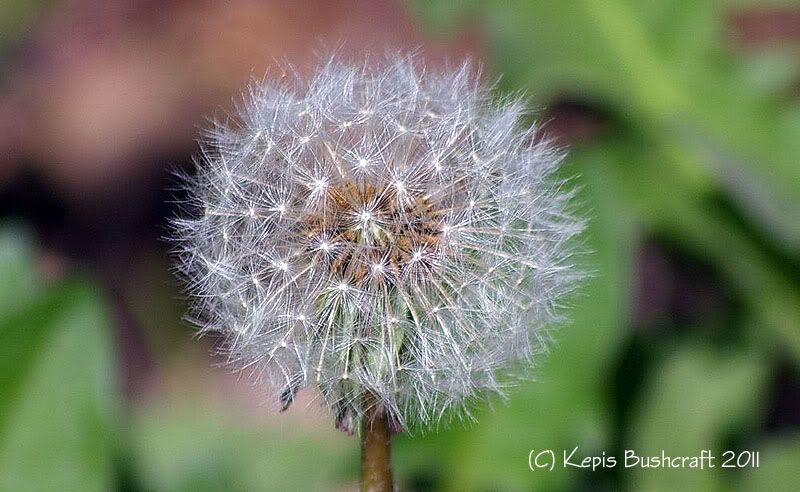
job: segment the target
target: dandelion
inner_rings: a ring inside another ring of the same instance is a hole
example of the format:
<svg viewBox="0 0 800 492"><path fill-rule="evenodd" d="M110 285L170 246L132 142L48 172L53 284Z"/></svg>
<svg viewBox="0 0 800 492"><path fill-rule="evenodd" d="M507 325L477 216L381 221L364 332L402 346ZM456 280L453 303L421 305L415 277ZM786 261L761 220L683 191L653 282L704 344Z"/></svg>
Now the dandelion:
<svg viewBox="0 0 800 492"><path fill-rule="evenodd" d="M188 179L189 204L199 212L174 222L180 265L193 298L195 317L202 333L220 332L230 363L274 387L282 409L288 408L300 389L313 386L334 415L337 428L350 432L360 429L364 437L364 484L388 461L388 428L431 425L451 416L470 417L470 402L504 391L511 363L540 353L549 327L559 320L559 305L579 275L570 263L570 240L583 226L568 210L570 195L553 175L564 155L531 127L521 127L525 107L519 99L496 100L468 63L456 69L424 72L410 56L392 56L376 68L348 65L333 58L308 79L286 77L279 83L257 83L250 89L236 118L215 124L204 139L196 176Z"/></svg>

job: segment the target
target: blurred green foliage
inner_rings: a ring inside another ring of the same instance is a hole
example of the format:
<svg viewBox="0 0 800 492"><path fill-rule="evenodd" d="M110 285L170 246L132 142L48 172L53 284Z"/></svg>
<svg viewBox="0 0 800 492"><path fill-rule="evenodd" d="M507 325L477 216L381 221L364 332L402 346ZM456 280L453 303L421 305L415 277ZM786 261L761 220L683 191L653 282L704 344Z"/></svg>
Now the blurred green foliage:
<svg viewBox="0 0 800 492"><path fill-rule="evenodd" d="M640 490L779 491L791 488L800 458L800 432L765 433L767 389L781 360L797 369L800 360L800 105L791 93L800 73L799 48L735 49L724 22L732 8L745 2L698 0L586 0L567 2L416 0L410 6L431 30L446 35L460 25L475 25L488 36L490 72L503 73L502 90L523 91L536 107L560 100L580 101L605 115L597 135L573 147L563 172L578 186L578 205L592 218L582 241L586 253L576 259L592 276L570 302L570 324L555 332L556 344L535 370L536 380L511 390L508 401L475 410L479 423L397 438L394 459L400 483L409 490L479 491ZM0 236L0 491L81 491L125 489L166 492L216 490L327 490L354 484L357 476L357 440L301 428L285 432L240 421L209 401L147 402L122 412L116 358L105 300L91 280L76 277L52 286L37 279L32 243L23 229L5 225ZM667 336L632 330L633 269L639 246L646 237L658 237L717 271L741 308L721 321L724 343L715 340L713 328L698 326ZM760 468L739 470L577 470L529 471L526 461L530 450L575 448L585 455L619 454L626 448L645 454L695 454L702 449L754 449L761 452Z"/></svg>
<svg viewBox="0 0 800 492"><path fill-rule="evenodd" d="M0 355L0 490L14 492L58 490L105 491L113 487L112 460L113 436L118 398L114 385L115 364L111 357L110 329L102 298L90 282L78 278L57 286L47 286L38 281L25 235L18 229L1 228L0 235L0 331L2 338Z"/></svg>
<svg viewBox="0 0 800 492"><path fill-rule="evenodd" d="M237 422L207 402L191 402L183 401L169 406L157 405L142 412L134 421L131 438L135 477L144 490L179 492L229 491L234 492L297 490L322 491L329 490L332 483L343 482L355 476L358 450L348 438L330 440L304 428L263 429Z"/></svg>

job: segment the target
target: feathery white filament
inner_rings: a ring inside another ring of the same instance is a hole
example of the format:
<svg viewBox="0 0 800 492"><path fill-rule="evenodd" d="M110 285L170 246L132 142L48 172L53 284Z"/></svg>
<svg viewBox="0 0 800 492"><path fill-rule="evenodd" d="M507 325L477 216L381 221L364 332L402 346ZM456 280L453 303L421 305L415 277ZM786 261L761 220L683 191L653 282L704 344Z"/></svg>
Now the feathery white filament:
<svg viewBox="0 0 800 492"><path fill-rule="evenodd" d="M343 428L363 413L367 393L399 424L436 422L448 408L466 410L469 398L502 391L504 384L497 370L538 351L544 329L558 319L557 306L579 276L569 262L568 240L581 230L581 222L567 212L569 196L552 176L563 156L531 128L519 128L524 108L519 100L496 101L467 63L457 70L421 73L410 56L388 58L379 69L365 69L329 61L311 79L253 86L237 120L217 124L208 134L196 172L188 186L191 203L205 213L174 221L182 270L188 279L201 331L222 333L231 362L277 384L285 407L303 386L316 386Z"/></svg>

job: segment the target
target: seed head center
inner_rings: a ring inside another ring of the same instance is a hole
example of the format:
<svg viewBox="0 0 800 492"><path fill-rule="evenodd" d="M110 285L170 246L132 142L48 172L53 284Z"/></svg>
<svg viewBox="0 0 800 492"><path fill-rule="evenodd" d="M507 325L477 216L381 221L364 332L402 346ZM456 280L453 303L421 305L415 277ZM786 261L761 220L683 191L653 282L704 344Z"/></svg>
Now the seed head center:
<svg viewBox="0 0 800 492"><path fill-rule="evenodd" d="M410 190L402 181L376 185L367 181L330 184L327 188L325 205L309 213L301 223L302 233L311 240L310 253L319 255L320 261L329 271L331 278L345 279L358 287L370 282L395 282L410 268L417 267L426 261L427 255L422 255L420 251L436 251L440 245L442 234L438 222L441 213L428 194Z"/></svg>

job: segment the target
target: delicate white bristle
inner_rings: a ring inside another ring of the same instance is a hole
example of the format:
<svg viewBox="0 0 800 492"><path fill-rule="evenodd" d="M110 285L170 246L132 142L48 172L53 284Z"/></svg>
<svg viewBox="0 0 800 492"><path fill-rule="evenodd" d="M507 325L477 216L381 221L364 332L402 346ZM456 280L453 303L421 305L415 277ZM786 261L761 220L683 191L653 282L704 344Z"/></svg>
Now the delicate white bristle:
<svg viewBox="0 0 800 492"><path fill-rule="evenodd" d="M392 56L373 69L328 60L311 78L257 83L250 89L236 119L216 124L204 139L196 176L188 179L189 203L204 213L174 220L180 267L188 282L200 331L222 333L230 362L277 386L279 398L285 408L303 386L316 386L344 430L366 412L366 400L381 406L398 425L435 423L450 409L467 416L467 401L501 391L508 383L497 371L540 352L546 328L560 319L558 307L580 276L570 263L570 239L582 229L581 221L568 212L570 195L553 175L564 155L530 127L523 127L524 105L518 100L496 100L468 63L454 70L421 70L411 56Z"/></svg>

